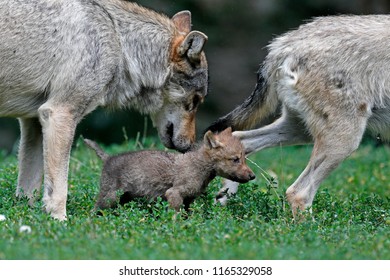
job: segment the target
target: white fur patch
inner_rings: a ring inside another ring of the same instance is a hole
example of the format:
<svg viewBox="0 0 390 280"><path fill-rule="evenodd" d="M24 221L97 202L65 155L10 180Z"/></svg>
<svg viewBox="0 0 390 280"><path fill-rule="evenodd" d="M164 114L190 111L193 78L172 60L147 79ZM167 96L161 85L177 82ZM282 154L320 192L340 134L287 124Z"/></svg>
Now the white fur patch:
<svg viewBox="0 0 390 280"><path fill-rule="evenodd" d="M293 58L287 58L282 65L278 68L277 77L278 82L277 83L276 88L279 98L287 107L296 111L301 111L304 106L303 101L295 87L298 81L299 77L299 72L295 66L296 64Z"/></svg>
<svg viewBox="0 0 390 280"><path fill-rule="evenodd" d="M292 57L288 57L278 69L278 78L283 81L287 84L291 86L295 86L298 80L297 64Z"/></svg>

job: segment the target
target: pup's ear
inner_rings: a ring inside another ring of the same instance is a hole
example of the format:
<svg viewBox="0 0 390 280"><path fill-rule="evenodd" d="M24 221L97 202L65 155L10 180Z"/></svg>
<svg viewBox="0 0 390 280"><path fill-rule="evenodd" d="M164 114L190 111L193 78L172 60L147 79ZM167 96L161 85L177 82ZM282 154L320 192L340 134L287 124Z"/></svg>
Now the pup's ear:
<svg viewBox="0 0 390 280"><path fill-rule="evenodd" d="M191 30L191 12L187 10L179 12L172 17L172 21L173 21L178 31L184 35L188 34Z"/></svg>
<svg viewBox="0 0 390 280"><path fill-rule="evenodd" d="M225 146L219 141L218 141L217 137L211 131L207 131L205 135L204 136L204 142L207 146L208 148L213 149Z"/></svg>
<svg viewBox="0 0 390 280"><path fill-rule="evenodd" d="M232 134L232 129L233 128L229 127L227 128L220 133L223 134L231 136Z"/></svg>
<svg viewBox="0 0 390 280"><path fill-rule="evenodd" d="M208 38L204 33L197 31L192 31L186 36L178 48L178 54L181 56L187 55L188 59L193 63L199 63L201 55L204 45L208 39Z"/></svg>

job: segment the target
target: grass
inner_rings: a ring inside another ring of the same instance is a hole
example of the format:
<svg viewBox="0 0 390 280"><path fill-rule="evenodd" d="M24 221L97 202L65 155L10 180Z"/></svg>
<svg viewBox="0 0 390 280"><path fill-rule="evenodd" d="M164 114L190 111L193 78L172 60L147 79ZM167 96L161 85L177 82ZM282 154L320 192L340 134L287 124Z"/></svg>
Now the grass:
<svg viewBox="0 0 390 280"><path fill-rule="evenodd" d="M17 180L17 161L15 156L6 156L0 153L0 213L7 218L0 222L0 259L321 259L390 259L390 150L387 146L375 147L367 144L362 146L325 181L318 192L313 205L314 221L310 218L300 223L294 223L284 196L285 191L304 168L310 155L311 147L274 148L260 152L250 158L269 173L264 173L256 166L249 163L257 173L257 179L252 183L241 185L237 194L233 196L225 208L213 203L214 195L222 185L220 177L210 184L207 194L195 200L188 218L180 216L174 221L174 212L168 208L165 201L152 202L140 199L115 210L105 210L102 216L95 216L92 211L98 189L101 164L94 154L78 141L73 150L70 167L68 206L68 222L55 221L42 211L42 204L39 199L32 208L28 206L26 200L16 199L14 194ZM142 148L160 148L156 139L146 138L143 143L127 141L122 145L115 145L105 148L111 153ZM23 224L31 227L31 233L18 231ZM275 181L267 174L277 174Z"/></svg>

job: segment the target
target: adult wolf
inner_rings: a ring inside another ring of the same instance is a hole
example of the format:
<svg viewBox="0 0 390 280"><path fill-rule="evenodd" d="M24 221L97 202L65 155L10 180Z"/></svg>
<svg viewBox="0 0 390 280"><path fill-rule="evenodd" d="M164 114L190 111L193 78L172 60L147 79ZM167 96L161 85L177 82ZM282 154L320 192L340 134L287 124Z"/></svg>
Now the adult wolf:
<svg viewBox="0 0 390 280"><path fill-rule="evenodd" d="M318 18L309 23L303 25L299 28L275 39L269 46L269 52L258 74L257 84L251 96L241 105L212 125L211 130L220 130L231 125L236 130L243 130L251 128L282 106L282 115L273 123L255 130L237 131L233 134L242 140L248 154L272 146L314 143L312 154L307 166L299 177L287 190L287 197L295 217L298 209L302 210L310 207L321 182L347 157L358 147L366 128L375 133L380 134L382 139L390 140L390 58L388 46L390 45L390 15L374 15L370 16L343 16ZM235 189L238 185L231 185L229 192Z"/></svg>
<svg viewBox="0 0 390 280"><path fill-rule="evenodd" d="M59 220L66 219L67 182L70 151L77 123L87 114L98 106L121 107L131 106L146 114L150 115L164 145L182 151L189 149L195 138L195 113L207 92L208 78L207 64L203 49L207 37L203 33L191 30L191 16L189 11L178 12L172 19L132 3L120 0L33 0L29 1L12 0L0 2L0 116L19 117L21 131L21 140L19 154L19 175L16 193L33 199L34 192L40 188L44 172L44 194L43 199L46 211Z"/></svg>

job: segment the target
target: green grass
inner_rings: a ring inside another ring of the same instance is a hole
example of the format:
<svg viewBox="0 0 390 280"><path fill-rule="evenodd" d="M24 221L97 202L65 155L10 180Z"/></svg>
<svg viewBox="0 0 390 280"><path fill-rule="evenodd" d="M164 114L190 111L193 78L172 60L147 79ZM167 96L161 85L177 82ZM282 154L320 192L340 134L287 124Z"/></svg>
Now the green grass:
<svg viewBox="0 0 390 280"><path fill-rule="evenodd" d="M0 221L0 259L390 259L390 149L384 146L376 148L370 145L364 145L339 167L322 185L313 204L314 221L310 218L300 223L294 223L284 196L285 191L305 167L311 151L311 147L276 148L263 151L251 157L260 167L277 175L278 184L274 184L270 178L265 179L258 167L250 163L258 178L252 183L241 185L239 191L224 208L213 204L213 196L221 186L221 179L217 178L211 183L207 194L197 199L192 206L193 210L187 218L180 216L174 220L174 212L168 208L165 201L150 202L143 200L137 200L115 210L104 211L103 216L96 216L92 211L98 189L101 164L94 154L79 141L73 150L70 167L68 206L68 222L55 221L42 211L42 201L38 201L30 208L25 200L16 199L14 194L17 180L17 159L13 156L6 157L0 153L0 214L5 215L6 221ZM130 142L105 148L111 153L139 149L141 145ZM161 148L154 139L146 139L145 148L154 147ZM29 225L32 233L19 232L21 225Z"/></svg>

